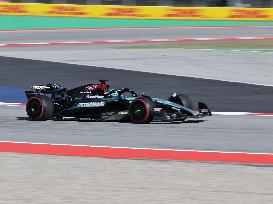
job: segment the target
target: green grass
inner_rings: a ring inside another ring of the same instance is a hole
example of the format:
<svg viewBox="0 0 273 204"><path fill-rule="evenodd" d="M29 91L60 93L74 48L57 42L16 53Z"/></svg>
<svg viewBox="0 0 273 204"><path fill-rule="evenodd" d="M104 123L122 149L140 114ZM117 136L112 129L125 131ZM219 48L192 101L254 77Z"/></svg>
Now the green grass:
<svg viewBox="0 0 273 204"><path fill-rule="evenodd" d="M273 41L231 41L227 42L191 42L171 43L156 43L142 44L126 46L121 46L115 48L119 49L167 49L174 48L195 49L250 49L255 50L259 49L264 50L273 50Z"/></svg>

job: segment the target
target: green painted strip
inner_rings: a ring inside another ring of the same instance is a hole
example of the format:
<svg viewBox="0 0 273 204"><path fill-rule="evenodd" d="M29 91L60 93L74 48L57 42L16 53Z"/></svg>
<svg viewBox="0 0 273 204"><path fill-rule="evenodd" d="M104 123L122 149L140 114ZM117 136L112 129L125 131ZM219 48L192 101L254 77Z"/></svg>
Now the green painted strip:
<svg viewBox="0 0 273 204"><path fill-rule="evenodd" d="M250 41L209 41L187 42L173 43L163 42L149 43L141 44L137 44L125 45L116 47L116 49L167 49L174 48L195 49L202 49L233 50L269 50L273 49L273 41L271 40L261 41L257 40L254 40Z"/></svg>
<svg viewBox="0 0 273 204"><path fill-rule="evenodd" d="M248 26L269 25L273 25L273 21L224 21L190 20L145 20L113 19L106 19L84 18L58 17L54 17L20 16L0 16L0 30L6 30L29 29L38 29L61 28L102 28L125 27L142 27L165 26Z"/></svg>
<svg viewBox="0 0 273 204"><path fill-rule="evenodd" d="M273 53L273 48L272 50L268 49L263 50L265 49L252 49L254 50L248 49L243 49L238 51L243 52L249 52L256 53L254 52L261 53Z"/></svg>
<svg viewBox="0 0 273 204"><path fill-rule="evenodd" d="M201 50L208 51L224 51L239 52L255 53L273 53L273 49L190 49L193 50L199 50L203 51Z"/></svg>

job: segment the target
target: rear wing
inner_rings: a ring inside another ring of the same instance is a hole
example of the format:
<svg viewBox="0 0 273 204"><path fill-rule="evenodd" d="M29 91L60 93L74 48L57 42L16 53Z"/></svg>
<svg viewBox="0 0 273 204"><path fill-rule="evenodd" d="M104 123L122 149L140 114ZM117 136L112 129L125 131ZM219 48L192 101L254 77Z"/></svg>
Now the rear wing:
<svg viewBox="0 0 273 204"><path fill-rule="evenodd" d="M27 98L29 98L35 95L39 95L40 93L47 94L54 94L63 92L63 91L67 89L61 88L63 87L57 84L53 84L39 85L34 85L28 84L28 85L32 91L25 91Z"/></svg>
<svg viewBox="0 0 273 204"><path fill-rule="evenodd" d="M41 90L46 90L47 88L47 86L45 85L30 85L29 83L29 86L33 91L38 92L43 91Z"/></svg>

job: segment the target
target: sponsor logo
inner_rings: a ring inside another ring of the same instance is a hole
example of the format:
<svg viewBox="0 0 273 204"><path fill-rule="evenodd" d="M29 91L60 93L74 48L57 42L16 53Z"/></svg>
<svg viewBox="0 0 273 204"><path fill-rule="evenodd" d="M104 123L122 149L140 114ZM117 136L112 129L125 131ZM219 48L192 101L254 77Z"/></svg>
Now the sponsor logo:
<svg viewBox="0 0 273 204"><path fill-rule="evenodd" d="M91 118L79 118L79 121L93 121L93 119Z"/></svg>
<svg viewBox="0 0 273 204"><path fill-rule="evenodd" d="M90 102L88 103L80 103L79 102L78 107L84 108L91 107L101 107L105 105L105 102Z"/></svg>
<svg viewBox="0 0 273 204"><path fill-rule="evenodd" d="M128 114L128 111L122 111L117 114L124 115Z"/></svg>
<svg viewBox="0 0 273 204"><path fill-rule="evenodd" d="M179 112L180 108L172 107L171 107L173 110L178 110ZM184 108L186 109L185 106Z"/></svg>
<svg viewBox="0 0 273 204"><path fill-rule="evenodd" d="M38 90L42 90L47 88L47 86L32 86L33 89Z"/></svg>
<svg viewBox="0 0 273 204"><path fill-rule="evenodd" d="M70 6L53 6L49 8L52 9L48 11L47 14L64 15L78 15L82 16L87 14L88 13L84 11L83 12L82 7Z"/></svg>
<svg viewBox="0 0 273 204"><path fill-rule="evenodd" d="M143 14L139 8L109 8L109 12L107 12L103 15L106 16L117 16L122 17L120 16L127 17L148 17L148 15L147 14Z"/></svg>
<svg viewBox="0 0 273 204"><path fill-rule="evenodd" d="M96 96L92 95L88 95L85 97L89 99L96 98L100 98L100 99L105 97L103 96L102 96L94 95Z"/></svg>
<svg viewBox="0 0 273 204"><path fill-rule="evenodd" d="M208 113L209 112L208 109L200 109L200 112L203 113Z"/></svg>
<svg viewBox="0 0 273 204"><path fill-rule="evenodd" d="M266 18L270 17L269 15L265 14L265 11L263 10L251 10L237 9L233 9L232 11L231 9L231 13L229 17L230 18Z"/></svg>
<svg viewBox="0 0 273 204"><path fill-rule="evenodd" d="M27 13L27 11L23 5L0 5L0 13L16 13L23 14Z"/></svg>
<svg viewBox="0 0 273 204"><path fill-rule="evenodd" d="M175 9L170 9L168 13L164 16L167 17L205 17L202 14L200 9L177 9L173 8Z"/></svg>
<svg viewBox="0 0 273 204"><path fill-rule="evenodd" d="M92 92L90 91L86 91L82 92L81 90L80 94L92 94Z"/></svg>

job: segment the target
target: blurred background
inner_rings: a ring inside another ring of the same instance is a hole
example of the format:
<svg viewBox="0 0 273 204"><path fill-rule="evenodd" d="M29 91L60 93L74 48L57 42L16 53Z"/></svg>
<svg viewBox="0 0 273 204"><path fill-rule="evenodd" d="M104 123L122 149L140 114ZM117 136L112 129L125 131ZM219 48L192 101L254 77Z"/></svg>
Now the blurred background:
<svg viewBox="0 0 273 204"><path fill-rule="evenodd" d="M255 8L262 7L273 7L273 0L2 0L2 2L26 3L47 3L52 4L50 3L59 4L75 4L106 5L128 5L135 6L133 5L142 6L199 6L222 7L257 7Z"/></svg>

